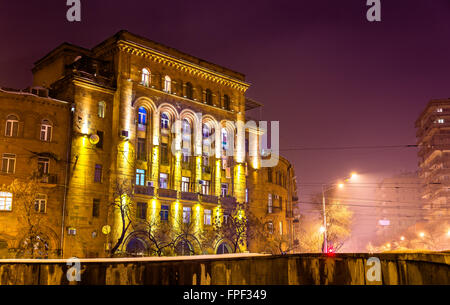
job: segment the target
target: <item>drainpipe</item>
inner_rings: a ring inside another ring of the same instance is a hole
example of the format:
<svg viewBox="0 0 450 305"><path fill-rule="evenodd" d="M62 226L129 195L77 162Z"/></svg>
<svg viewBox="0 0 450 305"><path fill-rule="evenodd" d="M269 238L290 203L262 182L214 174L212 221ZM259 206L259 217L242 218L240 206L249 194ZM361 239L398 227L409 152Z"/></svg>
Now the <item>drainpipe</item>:
<svg viewBox="0 0 450 305"><path fill-rule="evenodd" d="M67 143L66 164L65 177L64 190L64 194L62 212L61 235L61 240L60 244L61 250L61 258L64 258L65 224L66 203L67 199L68 188L69 168L70 164L71 146L71 134L73 123L73 115L72 115L74 107L74 103L69 107L71 108L69 114L69 123L67 137Z"/></svg>

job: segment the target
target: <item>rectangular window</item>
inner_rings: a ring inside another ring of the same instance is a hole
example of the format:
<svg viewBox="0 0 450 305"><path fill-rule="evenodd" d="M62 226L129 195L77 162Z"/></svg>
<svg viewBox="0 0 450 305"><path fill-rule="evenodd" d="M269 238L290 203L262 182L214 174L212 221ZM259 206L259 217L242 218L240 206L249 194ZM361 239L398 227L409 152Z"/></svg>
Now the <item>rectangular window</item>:
<svg viewBox="0 0 450 305"><path fill-rule="evenodd" d="M202 180L201 184L202 194L207 195L209 195L210 181L206 180Z"/></svg>
<svg viewBox="0 0 450 305"><path fill-rule="evenodd" d="M146 151L145 146L146 143L145 138L138 138L137 145L137 159L140 160L146 160Z"/></svg>
<svg viewBox="0 0 450 305"><path fill-rule="evenodd" d="M145 170L141 169L136 169L136 185L144 186L145 184Z"/></svg>
<svg viewBox="0 0 450 305"><path fill-rule="evenodd" d="M189 192L190 180L190 178L188 177L182 177L181 191L182 190L184 192Z"/></svg>
<svg viewBox="0 0 450 305"><path fill-rule="evenodd" d="M183 207L183 223L190 223L191 217L191 207Z"/></svg>
<svg viewBox="0 0 450 305"><path fill-rule="evenodd" d="M35 207L34 205L35 212L41 213L45 213L46 211L46 207L47 199L46 195L42 194L38 194L35 200Z"/></svg>
<svg viewBox="0 0 450 305"><path fill-rule="evenodd" d="M99 217L100 213L100 199L93 199L93 200L92 217L97 218Z"/></svg>
<svg viewBox="0 0 450 305"><path fill-rule="evenodd" d="M443 111L443 109L441 108L437 108L436 112L437 110L437 112L442 113Z"/></svg>
<svg viewBox="0 0 450 305"><path fill-rule="evenodd" d="M283 207L282 206L283 201L281 196L279 196L279 207L281 211Z"/></svg>
<svg viewBox="0 0 450 305"><path fill-rule="evenodd" d="M202 157L202 160L203 166L208 167L209 165L209 156L206 154L205 153Z"/></svg>
<svg viewBox="0 0 450 305"><path fill-rule="evenodd" d="M95 164L94 181L95 182L102 182L102 165L99 164Z"/></svg>
<svg viewBox="0 0 450 305"><path fill-rule="evenodd" d="M283 233L283 223L281 220L279 223L279 227L280 235L284 234Z"/></svg>
<svg viewBox="0 0 450 305"><path fill-rule="evenodd" d="M100 118L104 118L105 114L105 110L106 106L105 102L102 101L98 103L98 117Z"/></svg>
<svg viewBox="0 0 450 305"><path fill-rule="evenodd" d="M6 127L5 136L12 137L17 137L18 135L19 122L17 120L13 119L8 119L6 123Z"/></svg>
<svg viewBox="0 0 450 305"><path fill-rule="evenodd" d="M14 173L15 171L16 155L14 154L10 154L6 153L2 155L2 172L7 173Z"/></svg>
<svg viewBox="0 0 450 305"><path fill-rule="evenodd" d="M161 207L160 216L162 221L167 221L169 217L169 206L167 205L161 205Z"/></svg>
<svg viewBox="0 0 450 305"><path fill-rule="evenodd" d="M161 163L164 164L168 164L169 162L169 156L168 145L164 143L162 143L161 146Z"/></svg>
<svg viewBox="0 0 450 305"><path fill-rule="evenodd" d="M211 225L211 214L212 216L211 210L207 209L205 209L204 212L204 224L207 225Z"/></svg>
<svg viewBox="0 0 450 305"><path fill-rule="evenodd" d="M272 194L269 193L268 196L268 213L272 213L273 211L273 205L272 198Z"/></svg>
<svg viewBox="0 0 450 305"><path fill-rule="evenodd" d="M97 142L96 146L98 148L103 149L103 141L104 135L103 131L97 131L97 134L99 138L98 144Z"/></svg>
<svg viewBox="0 0 450 305"><path fill-rule="evenodd" d="M145 202L137 202L137 208L136 213L138 214L135 216L139 219L141 219L145 220L147 215L147 203Z"/></svg>
<svg viewBox="0 0 450 305"><path fill-rule="evenodd" d="M268 167L267 171L268 175L268 182L272 182L272 168Z"/></svg>
<svg viewBox="0 0 450 305"><path fill-rule="evenodd" d="M269 221L267 225L268 225L268 230L270 234L273 234L274 229L273 226L273 222Z"/></svg>
<svg viewBox="0 0 450 305"><path fill-rule="evenodd" d="M168 187L168 174L164 173L160 173L159 187L165 189L169 188Z"/></svg>
<svg viewBox="0 0 450 305"><path fill-rule="evenodd" d="M249 191L247 187L245 190L245 203L248 203L249 201Z"/></svg>
<svg viewBox="0 0 450 305"><path fill-rule="evenodd" d="M439 119L436 121L440 124L443 124L445 122L444 119Z"/></svg>
<svg viewBox="0 0 450 305"><path fill-rule="evenodd" d="M43 141L51 141L52 127L51 125L43 124L41 125L40 140Z"/></svg>
<svg viewBox="0 0 450 305"><path fill-rule="evenodd" d="M11 211L12 209L12 193L6 192L0 192L0 211Z"/></svg>
<svg viewBox="0 0 450 305"><path fill-rule="evenodd" d="M222 197L224 197L228 195L228 184L226 183L222 183L221 186L221 193Z"/></svg>
<svg viewBox="0 0 450 305"><path fill-rule="evenodd" d="M49 158L39 158L38 161L38 172L40 176L41 176L45 175L49 173Z"/></svg>

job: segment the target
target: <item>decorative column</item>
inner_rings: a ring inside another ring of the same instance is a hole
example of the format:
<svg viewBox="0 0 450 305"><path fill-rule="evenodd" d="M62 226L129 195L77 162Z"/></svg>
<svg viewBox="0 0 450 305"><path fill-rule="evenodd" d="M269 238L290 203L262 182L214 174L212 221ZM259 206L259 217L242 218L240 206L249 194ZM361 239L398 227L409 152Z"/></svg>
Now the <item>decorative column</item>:
<svg viewBox="0 0 450 305"><path fill-rule="evenodd" d="M152 169L151 180L153 183L154 187L159 187L159 176L160 154L160 115L158 111L153 112L153 140L152 159L152 163L151 167Z"/></svg>

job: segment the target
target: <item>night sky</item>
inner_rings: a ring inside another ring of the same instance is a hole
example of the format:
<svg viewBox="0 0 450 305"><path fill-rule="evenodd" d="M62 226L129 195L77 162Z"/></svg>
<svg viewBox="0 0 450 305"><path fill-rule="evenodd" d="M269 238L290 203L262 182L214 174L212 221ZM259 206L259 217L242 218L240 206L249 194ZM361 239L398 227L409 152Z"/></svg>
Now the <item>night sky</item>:
<svg viewBox="0 0 450 305"><path fill-rule="evenodd" d="M404 171L415 171L417 167L416 148L381 148L342 150L335 147L388 146L416 143L414 122L430 98L450 98L450 0L394 1L382 0L382 21L371 23L366 20L366 0L326 1L242 1L195 0L147 1L82 0L82 22L69 23L66 19L66 0L20 1L0 1L0 87L25 88L31 84L31 69L34 62L64 41L90 48L123 28L129 31L204 59L244 73L251 84L247 96L264 104L263 109L255 112L264 120L280 120L282 153L295 165L302 200L309 201L308 194L317 190L318 184L342 177L353 171L377 177L389 176ZM308 150L292 150L298 148L327 148Z"/></svg>

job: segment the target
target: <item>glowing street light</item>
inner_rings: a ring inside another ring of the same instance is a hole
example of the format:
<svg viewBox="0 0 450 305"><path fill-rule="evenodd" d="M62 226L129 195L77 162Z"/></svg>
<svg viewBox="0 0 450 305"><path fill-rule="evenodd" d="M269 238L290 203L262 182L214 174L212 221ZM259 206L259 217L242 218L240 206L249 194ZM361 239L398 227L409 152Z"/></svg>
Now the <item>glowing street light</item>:
<svg viewBox="0 0 450 305"><path fill-rule="evenodd" d="M447 236L450 237L450 228L447 233Z"/></svg>
<svg viewBox="0 0 450 305"><path fill-rule="evenodd" d="M358 178L358 174L356 172L352 172L350 178L350 180L354 181Z"/></svg>
<svg viewBox="0 0 450 305"><path fill-rule="evenodd" d="M404 235L403 237L402 235L400 238L401 241L404 241L405 239Z"/></svg>
<svg viewBox="0 0 450 305"><path fill-rule="evenodd" d="M424 232L420 232L419 236L422 238L426 237L425 236L425 233Z"/></svg>
<svg viewBox="0 0 450 305"><path fill-rule="evenodd" d="M326 227L322 226L319 228L319 231L322 235L325 231L325 228Z"/></svg>
<svg viewBox="0 0 450 305"><path fill-rule="evenodd" d="M343 183L339 183L338 186L340 189L344 188L344 184Z"/></svg>

